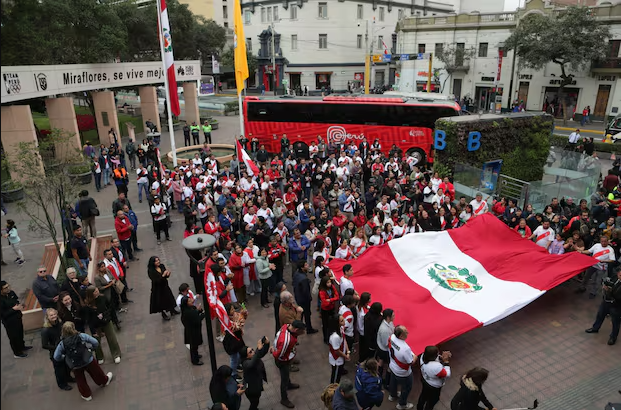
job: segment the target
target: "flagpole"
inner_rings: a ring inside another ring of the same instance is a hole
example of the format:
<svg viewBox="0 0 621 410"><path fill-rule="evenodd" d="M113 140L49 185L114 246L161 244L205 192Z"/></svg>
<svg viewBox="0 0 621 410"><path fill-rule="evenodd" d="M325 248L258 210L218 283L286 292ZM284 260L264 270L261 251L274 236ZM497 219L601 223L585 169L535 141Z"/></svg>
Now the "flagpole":
<svg viewBox="0 0 621 410"><path fill-rule="evenodd" d="M239 110L240 130L240 135L245 135L244 120L243 106L242 97L242 92L238 93L238 104ZM244 80L244 88L245 90L245 85L246 83Z"/></svg>
<svg viewBox="0 0 621 410"><path fill-rule="evenodd" d="M161 13L162 13L161 6L161 1L157 0L157 7L158 25L159 31L158 36L160 45L162 64L162 74L164 78L165 98L166 109L168 117L168 125L173 165L176 167L178 164L177 160L176 145L174 135L173 120L170 99L170 91L168 82L167 69L164 57L165 53L162 30Z"/></svg>

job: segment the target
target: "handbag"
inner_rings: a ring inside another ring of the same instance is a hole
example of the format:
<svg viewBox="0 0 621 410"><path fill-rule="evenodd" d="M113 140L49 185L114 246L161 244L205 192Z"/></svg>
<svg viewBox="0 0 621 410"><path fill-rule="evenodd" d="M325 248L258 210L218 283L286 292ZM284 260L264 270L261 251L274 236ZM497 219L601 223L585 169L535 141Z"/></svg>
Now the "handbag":
<svg viewBox="0 0 621 410"><path fill-rule="evenodd" d="M121 295L125 289L125 285L119 280L118 280L114 283L114 287L117 293L117 294Z"/></svg>

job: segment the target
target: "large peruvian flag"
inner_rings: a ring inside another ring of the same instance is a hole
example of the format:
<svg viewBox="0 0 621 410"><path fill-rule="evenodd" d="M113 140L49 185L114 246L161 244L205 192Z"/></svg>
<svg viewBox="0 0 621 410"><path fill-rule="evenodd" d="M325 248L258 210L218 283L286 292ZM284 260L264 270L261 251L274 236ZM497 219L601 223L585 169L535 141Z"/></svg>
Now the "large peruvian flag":
<svg viewBox="0 0 621 410"><path fill-rule="evenodd" d="M204 283L207 297L211 314L211 318L218 317L221 324L224 329L234 336L234 334L231 329L231 321L223 303L219 298L217 288L215 276L209 267L205 267L204 279Z"/></svg>
<svg viewBox="0 0 621 410"><path fill-rule="evenodd" d="M237 145L238 159L242 160L246 166L247 171L249 175L259 175L259 169L256 164L255 164L247 153L243 148L238 139L236 142Z"/></svg>
<svg viewBox="0 0 621 410"><path fill-rule="evenodd" d="M355 261L336 260L328 265L339 279L342 275L342 265L350 262L354 269L353 282L358 293L371 292L373 302L380 301L384 308L393 308L396 313L395 323L405 325L409 331L408 343L415 353L423 352L425 347L443 342L480 326L488 325L504 318L522 308L552 288L597 262L592 257L576 253L553 255L510 229L491 214L485 214L471 220L461 228L440 232L412 233L383 245L370 248Z"/></svg>
<svg viewBox="0 0 621 410"><path fill-rule="evenodd" d="M176 116L180 116L180 108L178 95L172 43L171 31L166 3L166 0L159 0L160 9L161 35L161 40L163 44L164 55L162 57L166 67L166 71L170 100L171 112Z"/></svg>

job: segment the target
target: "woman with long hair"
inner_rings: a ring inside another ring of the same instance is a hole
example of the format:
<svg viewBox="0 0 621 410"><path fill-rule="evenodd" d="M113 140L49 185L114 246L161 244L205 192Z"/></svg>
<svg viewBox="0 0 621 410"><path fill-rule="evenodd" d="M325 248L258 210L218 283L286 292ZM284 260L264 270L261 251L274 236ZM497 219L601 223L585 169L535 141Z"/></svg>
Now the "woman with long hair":
<svg viewBox="0 0 621 410"><path fill-rule="evenodd" d="M82 318L82 306L76 303L68 292L61 292L57 303L58 309L58 316L62 322L66 322L70 321L74 323L77 330L84 333L85 325L84 321Z"/></svg>
<svg viewBox="0 0 621 410"><path fill-rule="evenodd" d="M61 340L62 328L62 320L59 318L57 310L50 308L45 311L45 317L43 327L41 334L42 348L48 350L51 358L58 387L62 390L72 390L72 387L67 383L70 381L75 381L70 376L70 370L65 361L56 361L53 356L56 349Z"/></svg>
<svg viewBox="0 0 621 410"><path fill-rule="evenodd" d="M195 306L193 297L189 294L181 299L180 307L181 309L181 321L184 327L184 344L189 345L190 349L191 363L198 366L203 365L203 362L200 360L202 356L198 352L198 348L203 342L201 326L202 321L205 317L205 313L203 309L202 305Z"/></svg>
<svg viewBox="0 0 621 410"><path fill-rule="evenodd" d="M482 408L478 405L481 401L486 408L496 410L496 409L486 397L482 389L483 384L487 379L489 374L489 370L479 367L475 367L467 372L462 378L460 384L460 388L451 401L451 410L478 410Z"/></svg>
<svg viewBox="0 0 621 410"><path fill-rule="evenodd" d="M358 361L361 362L365 360L368 356L368 350L366 341L364 337L364 319L370 308L371 296L370 292L363 292L360 296L356 309L357 316L356 317L356 325L359 335L359 354Z"/></svg>
<svg viewBox="0 0 621 410"><path fill-rule="evenodd" d="M363 320L364 324L364 339L368 350L367 357L374 357L378 348L377 339L379 328L383 320L382 312L384 308L380 302L373 302Z"/></svg>
<svg viewBox="0 0 621 410"><path fill-rule="evenodd" d="M417 405L417 409L428 410L432 410L439 400L442 387L445 383L446 379L451 376L451 369L449 365L449 361L451 357L450 351L445 351L440 354L439 349L435 346L427 346L423 354L420 358L420 362L422 389Z"/></svg>
<svg viewBox="0 0 621 410"><path fill-rule="evenodd" d="M168 280L171 274L157 256L153 256L149 259L148 266L148 275L152 282L150 302L150 313L161 313L164 320L170 320L172 313L176 306L176 300L168 284Z"/></svg>
<svg viewBox="0 0 621 410"><path fill-rule="evenodd" d="M375 246L380 245L384 243L384 241L382 233L382 225L377 225L373 228L372 232L373 232L369 239L369 245L371 246Z"/></svg>
<svg viewBox="0 0 621 410"><path fill-rule="evenodd" d="M121 357L121 351L117 339L115 330L112 321L112 307L110 303L99 291L99 289L93 286L88 286L86 293L84 311L90 328L94 338L100 341L103 334L106 338L112 355L116 364L120 363ZM96 356L100 365L104 363L104 353L99 342L96 347Z"/></svg>
<svg viewBox="0 0 621 410"><path fill-rule="evenodd" d="M350 240L350 244L352 249L353 254L357 257L361 255L366 249L368 244L367 245L368 240L365 234L364 227L358 227L355 232L354 237Z"/></svg>
<svg viewBox="0 0 621 410"><path fill-rule="evenodd" d="M384 395L382 388L382 380L378 373L378 363L374 358L370 358L361 362L357 369L356 375L355 386L357 391L356 396L359 404L363 410L370 410L375 406L380 407L383 401Z"/></svg>
<svg viewBox="0 0 621 410"><path fill-rule="evenodd" d="M336 305L340 298L338 291L334 285L330 276L326 275L321 280L319 287L319 296L321 308L321 313L322 327L324 343L327 344L330 336L328 325L329 317L335 313Z"/></svg>
<svg viewBox="0 0 621 410"><path fill-rule="evenodd" d="M90 344L94 347L100 349L100 342L95 338L87 334L78 332L72 322L67 322L62 325L61 340L54 352L53 359L58 362L66 360L73 371L81 397L86 401L92 401L92 393L85 377L85 372L89 373L94 382L101 387L105 387L109 385L112 380L113 375L112 371L105 374L99 365L85 345L86 343ZM77 350L81 350L85 356L79 358L72 357L70 353ZM68 363L75 363L76 358L86 363L80 363L75 367Z"/></svg>
<svg viewBox="0 0 621 410"><path fill-rule="evenodd" d="M232 368L226 365L224 365L219 367L213 375L209 387L210 394L214 404L218 403L225 404L229 410L239 410L241 403L241 396L245 390L242 384L238 384L233 376L232 378L233 372Z"/></svg>
<svg viewBox="0 0 621 410"><path fill-rule="evenodd" d="M332 369L331 372L330 383L340 383L341 378L345 362L350 360L350 347L342 330L345 323L345 321L342 315L331 315L328 319L328 330L330 335L329 340L329 351L328 358Z"/></svg>

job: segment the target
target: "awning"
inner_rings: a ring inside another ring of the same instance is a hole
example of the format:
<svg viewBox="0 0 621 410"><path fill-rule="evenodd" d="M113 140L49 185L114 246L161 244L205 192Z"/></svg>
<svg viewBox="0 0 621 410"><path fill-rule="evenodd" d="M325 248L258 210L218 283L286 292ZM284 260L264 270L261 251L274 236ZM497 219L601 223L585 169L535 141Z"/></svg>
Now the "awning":
<svg viewBox="0 0 621 410"><path fill-rule="evenodd" d="M333 71L327 71L323 72L321 71L317 71L313 73L316 74L325 74L329 75L333 74Z"/></svg>
<svg viewBox="0 0 621 410"><path fill-rule="evenodd" d="M285 74L292 74L296 75L294 74L300 74L300 75L303 73L299 72L285 72Z"/></svg>

